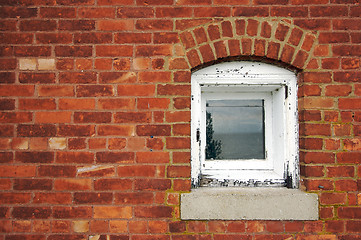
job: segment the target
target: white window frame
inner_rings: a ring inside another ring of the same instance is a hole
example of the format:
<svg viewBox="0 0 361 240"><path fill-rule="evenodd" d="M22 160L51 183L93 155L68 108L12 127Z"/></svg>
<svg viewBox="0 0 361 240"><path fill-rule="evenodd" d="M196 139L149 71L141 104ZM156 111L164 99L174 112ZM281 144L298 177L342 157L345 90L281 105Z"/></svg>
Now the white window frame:
<svg viewBox="0 0 361 240"><path fill-rule="evenodd" d="M295 73L273 65L257 62L226 62L210 66L192 73L192 93L191 112L192 118L191 127L192 187L205 186L286 186L290 188L297 188L299 180L298 165L298 146L297 81ZM221 160L205 161L206 132L205 127L205 105L207 99L264 99L265 107L265 140L266 160L257 159L241 160Z"/></svg>

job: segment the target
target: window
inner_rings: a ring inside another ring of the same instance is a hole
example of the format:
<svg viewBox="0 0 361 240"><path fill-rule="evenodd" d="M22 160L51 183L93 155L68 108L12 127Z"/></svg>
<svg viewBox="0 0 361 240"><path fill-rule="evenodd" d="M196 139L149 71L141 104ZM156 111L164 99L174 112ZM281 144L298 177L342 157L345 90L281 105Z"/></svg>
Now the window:
<svg viewBox="0 0 361 240"><path fill-rule="evenodd" d="M298 134L297 111L297 92L296 77L294 73L285 69L264 63L248 62L226 62L202 69L192 74L192 131L191 135L192 147L192 187L205 186L286 186L290 188L298 188Z"/></svg>

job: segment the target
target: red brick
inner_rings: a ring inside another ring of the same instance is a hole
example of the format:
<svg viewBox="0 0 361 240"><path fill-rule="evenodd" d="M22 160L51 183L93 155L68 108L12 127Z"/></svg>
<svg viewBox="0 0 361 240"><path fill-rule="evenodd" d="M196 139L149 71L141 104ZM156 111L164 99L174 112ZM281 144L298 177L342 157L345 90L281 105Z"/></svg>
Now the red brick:
<svg viewBox="0 0 361 240"><path fill-rule="evenodd" d="M128 152L97 152L96 155L96 162L99 163L133 163L134 161L134 153Z"/></svg>
<svg viewBox="0 0 361 240"><path fill-rule="evenodd" d="M192 67L194 67L201 64L200 56L199 56L197 51L193 49L194 50L191 50L186 54L189 62Z"/></svg>
<svg viewBox="0 0 361 240"><path fill-rule="evenodd" d="M37 13L37 8L25 7L3 7L0 12L0 15L4 17L2 18L27 18L36 17Z"/></svg>
<svg viewBox="0 0 361 240"><path fill-rule="evenodd" d="M327 176L332 178L333 177L354 177L354 172L355 174L354 167L352 166L331 166L326 168L327 170Z"/></svg>
<svg viewBox="0 0 361 240"><path fill-rule="evenodd" d="M299 51L298 51L292 63L293 66L294 64L294 66L299 68L303 68L308 58L308 54L305 52L301 50Z"/></svg>
<svg viewBox="0 0 361 240"><path fill-rule="evenodd" d="M151 120L151 113L149 112L119 112L114 115L114 121L117 123L149 123Z"/></svg>
<svg viewBox="0 0 361 240"><path fill-rule="evenodd" d="M20 22L20 31L52 31L56 30L57 26L56 21L52 20L24 20Z"/></svg>
<svg viewBox="0 0 361 240"><path fill-rule="evenodd" d="M0 171L2 177L35 177L36 175L36 167L34 166L23 165L19 166L14 166L2 165L2 167ZM7 156L12 158L12 154L9 156Z"/></svg>
<svg viewBox="0 0 361 240"><path fill-rule="evenodd" d="M330 122L337 122L338 120L338 112L332 111L324 111L324 120ZM337 131L342 132L343 127L339 125L334 125L334 130L338 129L337 130ZM347 127L344 129L347 130Z"/></svg>
<svg viewBox="0 0 361 240"><path fill-rule="evenodd" d="M345 6L311 6L310 9L310 16L313 17L336 17L347 16L348 14L348 8Z"/></svg>
<svg viewBox="0 0 361 240"><path fill-rule="evenodd" d="M76 16L76 9L72 7L44 7L40 8L39 16L42 18L75 18Z"/></svg>
<svg viewBox="0 0 361 240"><path fill-rule="evenodd" d="M359 233L361 232L361 221L357 220L358 221L355 220L351 221L346 221L346 231L350 232L354 232Z"/></svg>
<svg viewBox="0 0 361 240"><path fill-rule="evenodd" d="M131 190L133 181L129 179L99 179L95 181L94 182L94 189L103 191L104 190Z"/></svg>
<svg viewBox="0 0 361 240"><path fill-rule="evenodd" d="M138 125L136 128L136 132L138 136L168 136L170 135L171 127L170 125Z"/></svg>
<svg viewBox="0 0 361 240"><path fill-rule="evenodd" d="M11 72L0 72L0 83L15 83L15 74ZM11 97L13 94L17 95L17 93L14 93L10 91L5 91L8 90L4 88L5 86L2 88L0 88L0 94L9 94ZM10 88L19 87L20 93L21 93L25 94L21 90L25 90L26 87L30 87L28 86L9 86ZM23 89L20 88L23 87L23 88Z"/></svg>
<svg viewBox="0 0 361 240"><path fill-rule="evenodd" d="M353 88L349 85L330 85L326 86L326 96L347 96L351 93L352 89Z"/></svg>
<svg viewBox="0 0 361 240"><path fill-rule="evenodd" d="M80 190L90 190L92 186L92 181L89 179L75 179L70 178L66 179L55 179L54 184L54 189L59 191L66 190L75 190L79 191Z"/></svg>
<svg viewBox="0 0 361 240"><path fill-rule="evenodd" d="M357 82L361 75L359 72L334 72L334 80L337 82L344 82L348 83L353 82Z"/></svg>
<svg viewBox="0 0 361 240"><path fill-rule="evenodd" d="M53 207L53 217L56 219L67 219L86 218L90 218L92 215L92 207L84 206L71 207L63 206L59 206L57 207Z"/></svg>
<svg viewBox="0 0 361 240"><path fill-rule="evenodd" d="M301 166L300 171L302 176L309 177L323 177L324 175L323 167L321 166L311 166L305 165L307 166Z"/></svg>
<svg viewBox="0 0 361 240"><path fill-rule="evenodd" d="M185 31L180 34L180 38L182 41L182 42L186 49L192 48L192 47L196 46L196 44L191 32L189 31ZM198 43L198 40L197 41Z"/></svg>
<svg viewBox="0 0 361 240"><path fill-rule="evenodd" d="M60 20L59 23L59 30L79 31L91 30L95 30L95 21L93 20Z"/></svg>
<svg viewBox="0 0 361 240"><path fill-rule="evenodd" d="M210 45L202 45L199 49L200 52L202 56L203 60L203 62L208 62L212 61L216 59L216 56L214 54Z"/></svg>
<svg viewBox="0 0 361 240"><path fill-rule="evenodd" d="M237 17L243 16L244 17L265 17L269 16L269 7L234 7L232 12L232 16Z"/></svg>
<svg viewBox="0 0 361 240"><path fill-rule="evenodd" d="M150 43L151 41L151 34L149 33L128 33L124 32L126 33L116 33L115 36L115 43L122 43L120 44L129 43Z"/></svg>
<svg viewBox="0 0 361 240"><path fill-rule="evenodd" d="M173 26L173 22L169 20L165 20L155 19L156 20L150 19L139 19L138 21L137 19L135 26L137 30L156 30L154 31L163 30L172 30Z"/></svg>
<svg viewBox="0 0 361 240"><path fill-rule="evenodd" d="M177 137L173 137L171 138L167 138L166 141L166 147L169 149L186 149L190 147L190 140L189 138Z"/></svg>
<svg viewBox="0 0 361 240"><path fill-rule="evenodd" d="M335 181L335 187L336 191L357 191L358 189L357 182L353 180L339 180Z"/></svg>
<svg viewBox="0 0 361 240"><path fill-rule="evenodd" d="M283 17L303 17L308 15L308 8L306 7L289 7L281 6L283 7L277 6L275 7L271 7L270 11L270 15L272 16Z"/></svg>
<svg viewBox="0 0 361 240"><path fill-rule="evenodd" d="M113 193L92 192L91 192L75 192L74 195L73 200L75 204L108 204L112 202L113 198Z"/></svg>
<svg viewBox="0 0 361 240"><path fill-rule="evenodd" d="M321 88L317 85L304 85L299 87L299 93L297 93L301 96L320 96L321 94Z"/></svg>
<svg viewBox="0 0 361 240"><path fill-rule="evenodd" d="M185 232L186 228L186 223L181 221L176 221L178 222L173 222L169 223L169 228L171 233L178 233Z"/></svg>
<svg viewBox="0 0 361 240"><path fill-rule="evenodd" d="M170 59L169 65L169 69L171 70L178 69L188 69L188 64L184 58L173 58L175 59Z"/></svg>
<svg viewBox="0 0 361 240"><path fill-rule="evenodd" d="M317 135L330 136L331 134L331 129L329 124L301 124L300 127L300 135L310 136L313 135Z"/></svg>
<svg viewBox="0 0 361 240"><path fill-rule="evenodd" d="M29 203L31 199L31 195L28 193L0 193L0 203L3 204L20 204Z"/></svg>
<svg viewBox="0 0 361 240"><path fill-rule="evenodd" d="M314 180L308 179L303 181L305 185L307 190L310 191L328 190L334 190L333 183L331 180L320 180L316 179Z"/></svg>
<svg viewBox="0 0 361 240"><path fill-rule="evenodd" d="M215 50L216 58L223 58L228 56L228 55L225 43L224 41L218 41L213 43ZM184 69L186 69L185 67Z"/></svg>
<svg viewBox="0 0 361 240"><path fill-rule="evenodd" d="M49 165L43 165L38 168L38 176L43 177L75 177L76 173L76 167L74 166L67 166Z"/></svg>
<svg viewBox="0 0 361 240"><path fill-rule="evenodd" d="M153 8L145 7L120 7L118 8L117 9L117 17L120 18L149 18L154 17L154 10Z"/></svg>
<svg viewBox="0 0 361 240"><path fill-rule="evenodd" d="M314 232L318 232L322 231L323 227L323 222L319 221L307 221L309 222L305 222L304 229L305 232L309 232L313 233Z"/></svg>
<svg viewBox="0 0 361 240"><path fill-rule="evenodd" d="M303 28L309 29L312 30L331 30L331 20L329 19L320 19L314 18L312 19L297 19L295 20L295 24Z"/></svg>
<svg viewBox="0 0 361 240"><path fill-rule="evenodd" d="M192 8L186 7L160 7L156 9L156 17L160 18L169 17L191 17L192 15Z"/></svg>
<svg viewBox="0 0 361 240"><path fill-rule="evenodd" d="M338 210L338 215L340 218L347 219L361 219L361 208L357 207L339 207Z"/></svg>
<svg viewBox="0 0 361 240"><path fill-rule="evenodd" d="M127 57L132 56L133 48L133 47L129 45L130 46L121 45L117 46L113 45L99 45L97 46L96 47L96 56L105 57Z"/></svg>
<svg viewBox="0 0 361 240"><path fill-rule="evenodd" d="M56 155L56 160L54 160L58 163L90 163L94 162L94 155L93 153L81 152L58 152Z"/></svg>
<svg viewBox="0 0 361 240"><path fill-rule="evenodd" d="M37 83L37 84L55 83L56 79L55 78L55 74L53 73L20 73L19 78L20 83Z"/></svg>
<svg viewBox="0 0 361 240"><path fill-rule="evenodd" d="M155 166L147 165L136 165L132 166L121 166L117 168L118 176L121 177L155 177L156 175L156 170Z"/></svg>
<svg viewBox="0 0 361 240"><path fill-rule="evenodd" d="M94 134L95 130L94 131L94 126L90 125L60 125L58 129L58 135L61 136L90 136Z"/></svg>
<svg viewBox="0 0 361 240"><path fill-rule="evenodd" d="M134 215L137 217L142 218L168 218L172 217L172 208L168 206L153 206L149 207L143 206L138 206L140 207L135 207L134 211Z"/></svg>
<svg viewBox="0 0 361 240"><path fill-rule="evenodd" d="M346 193L321 193L320 199L320 203L324 205L340 205L345 204L347 200L346 195Z"/></svg>
<svg viewBox="0 0 361 240"><path fill-rule="evenodd" d="M28 99L19 99L19 109L28 110L51 110L56 108L55 99L32 99L26 98Z"/></svg>
<svg viewBox="0 0 361 240"><path fill-rule="evenodd" d="M104 218L125 218L127 219L131 218L132 214L132 208L127 206L126 207L108 206L96 206L98 207L94 207L94 217L103 219Z"/></svg>
<svg viewBox="0 0 361 240"><path fill-rule="evenodd" d="M153 194L150 192L137 192L127 193L123 192L125 193L116 193L115 196L115 203L118 204L151 204L153 201Z"/></svg>
<svg viewBox="0 0 361 240"><path fill-rule="evenodd" d="M285 5L289 2L286 0L255 0L254 3L254 4L259 5Z"/></svg>
<svg viewBox="0 0 361 240"><path fill-rule="evenodd" d="M178 43L180 41L178 35L176 33L168 32L162 32L158 33L154 33L153 42L156 44L166 44L164 43L171 44Z"/></svg>
<svg viewBox="0 0 361 240"><path fill-rule="evenodd" d="M151 150L162 150L164 148L164 144L161 138L147 138L147 140L146 147L150 149Z"/></svg>
<svg viewBox="0 0 361 240"><path fill-rule="evenodd" d="M140 74L139 72L139 77L138 77L140 82L148 83L159 82L170 82L171 80L171 76L170 72L141 72Z"/></svg>
<svg viewBox="0 0 361 240"><path fill-rule="evenodd" d="M67 123L71 121L71 112L37 112L35 115L35 122L38 123Z"/></svg>
<svg viewBox="0 0 361 240"><path fill-rule="evenodd" d="M343 225L345 225L343 221L326 221L325 226L326 231L329 232L336 233L340 232L344 232L345 226Z"/></svg>
<svg viewBox="0 0 361 240"><path fill-rule="evenodd" d="M168 163L169 161L169 153L165 152L137 152L136 155L136 162L141 163L158 163L156 164L163 163Z"/></svg>
<svg viewBox="0 0 361 240"><path fill-rule="evenodd" d="M166 98L142 98L138 99L138 106L137 104L138 109L166 109L168 108L170 103L170 99Z"/></svg>
<svg viewBox="0 0 361 240"><path fill-rule="evenodd" d="M14 190L49 190L47 191L52 190L52 180L50 179L15 179L14 184Z"/></svg>
<svg viewBox="0 0 361 240"><path fill-rule="evenodd" d="M51 215L51 208L47 207L14 207L13 212L12 210L12 215L14 218L25 219L46 219L50 217Z"/></svg>
<svg viewBox="0 0 361 240"><path fill-rule="evenodd" d="M197 17L230 17L231 9L231 8L223 6L224 7L216 7L212 6L214 7L199 7L195 9L194 16Z"/></svg>
<svg viewBox="0 0 361 240"><path fill-rule="evenodd" d="M304 225L303 222L295 221L293 222L285 222L285 232L302 232L303 230Z"/></svg>
<svg viewBox="0 0 361 240"><path fill-rule="evenodd" d="M37 43L48 44L56 43L57 44L67 44L72 42L72 35L67 33L37 33L36 35L36 39Z"/></svg>
<svg viewBox="0 0 361 240"><path fill-rule="evenodd" d="M143 179L139 180L136 180L135 183L135 189L138 190L154 190L158 191L161 190L166 190L171 188L171 183L169 179Z"/></svg>
<svg viewBox="0 0 361 240"><path fill-rule="evenodd" d="M13 70L15 69L17 65L16 60L15 58L2 58L4 59L0 59L0 70Z"/></svg>
<svg viewBox="0 0 361 240"><path fill-rule="evenodd" d="M26 123L31 121L32 120L32 116L31 113L25 112L4 112L0 113L0 122L3 123Z"/></svg>
<svg viewBox="0 0 361 240"><path fill-rule="evenodd" d="M52 232L56 233L59 232L59 233L62 232L69 232L70 228L70 221L66 220L55 220L57 221L52 221L51 224ZM56 239L54 236L52 237Z"/></svg>
<svg viewBox="0 0 361 240"><path fill-rule="evenodd" d="M45 193L39 192L41 193L35 193L33 201L34 203L41 204L45 203L52 204L70 204L72 200L72 197L70 193Z"/></svg>
<svg viewBox="0 0 361 240"><path fill-rule="evenodd" d="M333 207L320 207L320 219L324 219L331 218L334 216L333 209Z"/></svg>
<svg viewBox="0 0 361 240"><path fill-rule="evenodd" d="M158 85L158 91L157 91L159 95L173 95L186 96L190 96L190 85L176 85L167 84L163 85Z"/></svg>
<svg viewBox="0 0 361 240"><path fill-rule="evenodd" d="M286 44L283 48L281 55L281 60L286 63L291 63L291 61L294 55L295 51L296 50L292 47Z"/></svg>
<svg viewBox="0 0 361 240"><path fill-rule="evenodd" d="M32 43L33 35L34 34L28 33L0 33L0 43L5 44L28 44Z"/></svg>
<svg viewBox="0 0 361 240"><path fill-rule="evenodd" d="M168 44L170 45L142 45L136 46L135 55L136 56L146 57L155 56L170 56L172 51L172 45Z"/></svg>
<svg viewBox="0 0 361 240"><path fill-rule="evenodd" d="M114 91L113 86L107 85L80 85L78 86L77 87L77 96L80 97L97 97L108 96L112 96L114 95Z"/></svg>
<svg viewBox="0 0 361 240"><path fill-rule="evenodd" d="M301 160L306 163L334 163L335 161L335 157L333 153L321 152L303 152L305 153L301 154Z"/></svg>
<svg viewBox="0 0 361 240"><path fill-rule="evenodd" d="M276 39L281 40L279 41L284 41L287 34L289 30L289 27L283 24L279 24L276 30L275 35Z"/></svg>
<svg viewBox="0 0 361 240"><path fill-rule="evenodd" d="M345 44L341 46L334 46L332 47L332 51L335 57L336 56L359 56L361 53L361 47L358 45L347 45Z"/></svg>
<svg viewBox="0 0 361 240"><path fill-rule="evenodd" d="M168 166L167 171L167 177L172 178L189 178L190 176L190 167L188 166Z"/></svg>
<svg viewBox="0 0 361 240"><path fill-rule="evenodd" d="M360 66L360 62L358 58L342 58L341 61L341 65L342 69L348 70L349 69L358 69Z"/></svg>
<svg viewBox="0 0 361 240"><path fill-rule="evenodd" d="M266 230L270 232L276 233L277 232L282 232L284 231L284 227L282 222L272 221L267 221L265 225L266 225Z"/></svg>
<svg viewBox="0 0 361 240"><path fill-rule="evenodd" d="M92 46L55 46L55 55L58 57L91 57L92 55L92 50L93 52Z"/></svg>

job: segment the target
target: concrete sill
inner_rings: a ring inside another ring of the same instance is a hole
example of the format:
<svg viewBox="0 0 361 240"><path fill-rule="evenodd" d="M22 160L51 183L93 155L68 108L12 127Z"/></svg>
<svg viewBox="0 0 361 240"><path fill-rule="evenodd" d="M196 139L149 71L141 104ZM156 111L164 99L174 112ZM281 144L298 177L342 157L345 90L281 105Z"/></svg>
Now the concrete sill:
<svg viewBox="0 0 361 240"><path fill-rule="evenodd" d="M186 220L318 220L318 198L317 194L312 194L303 192L297 189L277 188L235 188L205 188L193 189L192 192L181 194L181 219Z"/></svg>

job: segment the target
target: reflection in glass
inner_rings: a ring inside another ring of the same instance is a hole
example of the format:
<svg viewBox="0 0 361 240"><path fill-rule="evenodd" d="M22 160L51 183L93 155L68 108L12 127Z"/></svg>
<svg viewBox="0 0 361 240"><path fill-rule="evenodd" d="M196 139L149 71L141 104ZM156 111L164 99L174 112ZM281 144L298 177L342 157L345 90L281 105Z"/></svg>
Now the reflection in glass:
<svg viewBox="0 0 361 240"><path fill-rule="evenodd" d="M206 152L206 160L219 159L265 159L264 106L264 100L208 100L206 104L206 137L207 141Z"/></svg>

